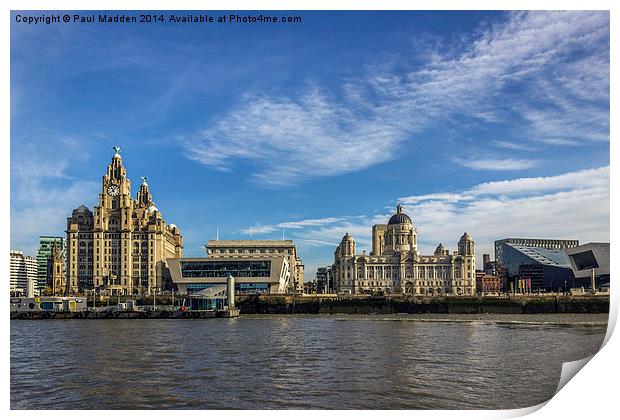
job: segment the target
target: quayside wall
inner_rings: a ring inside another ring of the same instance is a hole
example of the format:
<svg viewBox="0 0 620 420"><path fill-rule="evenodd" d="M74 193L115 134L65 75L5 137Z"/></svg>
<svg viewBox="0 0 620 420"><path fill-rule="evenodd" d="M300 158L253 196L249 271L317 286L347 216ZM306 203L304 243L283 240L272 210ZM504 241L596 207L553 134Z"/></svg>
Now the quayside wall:
<svg viewBox="0 0 620 420"><path fill-rule="evenodd" d="M412 314L429 313L452 314L502 313L515 314L566 313L609 313L609 296L568 297L570 296L518 297L493 298L489 297L438 297L424 298L406 297L329 298L288 296L238 296L236 305L242 314L387 314L408 313Z"/></svg>

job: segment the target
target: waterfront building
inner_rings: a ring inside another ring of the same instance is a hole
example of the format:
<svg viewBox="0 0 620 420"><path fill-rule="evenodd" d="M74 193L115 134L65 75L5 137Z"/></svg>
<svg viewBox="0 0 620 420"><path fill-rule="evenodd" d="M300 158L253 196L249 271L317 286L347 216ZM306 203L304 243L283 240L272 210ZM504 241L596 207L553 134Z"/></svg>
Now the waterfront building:
<svg viewBox="0 0 620 420"><path fill-rule="evenodd" d="M501 264L502 258L502 252L505 245L509 244L553 250L560 250L560 251L578 246L579 242L578 240L562 239L544 239L522 238L506 238L495 241L495 261Z"/></svg>
<svg viewBox="0 0 620 420"><path fill-rule="evenodd" d="M18 250L10 250L10 291L12 295L21 295L25 294L29 282L33 285L37 282L38 276L38 267L36 258L29 256L24 256L23 252ZM38 293L38 288L34 290Z"/></svg>
<svg viewBox="0 0 620 420"><path fill-rule="evenodd" d="M501 243L497 264L504 269L513 289L524 289L524 286L516 287L514 282L521 280L528 284L527 289L533 291L557 291L566 287L575 287L574 277L570 268L569 260L564 250L558 249L552 249L508 243Z"/></svg>
<svg viewBox="0 0 620 420"><path fill-rule="evenodd" d="M332 292L330 277L331 277L331 271L330 267L318 267L316 275L316 285L317 293L323 294Z"/></svg>
<svg viewBox="0 0 620 420"><path fill-rule="evenodd" d="M304 285L304 293L307 294L316 294L317 292L316 281L309 281L311 282L306 282Z"/></svg>
<svg viewBox="0 0 620 420"><path fill-rule="evenodd" d="M565 250L567 256L573 273L577 287L591 288L592 284L592 276L594 276L594 289L609 288L610 280L610 243L588 243L583 245Z"/></svg>
<svg viewBox="0 0 620 420"><path fill-rule="evenodd" d="M61 275L65 278L66 274L64 271L66 254L65 239L64 237L50 236L39 236L39 246L37 252L37 288L41 291L50 285L50 277L54 274L49 271L50 266L49 261L55 247L56 252L63 261L62 266L62 271Z"/></svg>
<svg viewBox="0 0 620 420"><path fill-rule="evenodd" d="M470 234L464 233L458 242L458 250L451 253L442 243L438 245L433 255L419 255L417 232L410 217L403 212L403 208L399 205L396 213L389 220L387 224L380 224L372 226L372 251L368 255L365 250L361 254L357 254L355 240L348 232L334 252L335 259L332 269L335 291L342 293L403 293L411 295L452 294L461 295L474 295L476 290L475 273L474 240Z"/></svg>
<svg viewBox="0 0 620 420"><path fill-rule="evenodd" d="M155 205L145 176L142 181L135 200L131 196L131 184L122 161L119 148L114 147L115 152L102 179L102 187L94 212L83 205L75 209L67 220L67 279L70 292L83 292L94 288L102 292L112 294L143 294L165 289L171 285L167 262L168 258L178 258L182 256L182 237L177 226L165 222L159 209Z"/></svg>
<svg viewBox="0 0 620 420"><path fill-rule="evenodd" d="M476 272L476 289L480 294L493 293L498 293L504 290L504 286L500 277L481 271L483 272Z"/></svg>
<svg viewBox="0 0 620 420"><path fill-rule="evenodd" d="M291 281L289 284L289 293L303 293L304 289L304 265L297 252L296 246L292 240L209 240L205 246L208 257L220 258L245 259L262 259L265 257L272 257L283 256L287 259L291 274Z"/></svg>
<svg viewBox="0 0 620 420"><path fill-rule="evenodd" d="M173 258L167 260L172 280L182 295L202 293L223 288L227 283L229 275L235 278L235 294L280 294L288 292L291 279L289 260L285 255L272 256L264 255L259 258L228 257L219 257L211 256L200 258Z"/></svg>

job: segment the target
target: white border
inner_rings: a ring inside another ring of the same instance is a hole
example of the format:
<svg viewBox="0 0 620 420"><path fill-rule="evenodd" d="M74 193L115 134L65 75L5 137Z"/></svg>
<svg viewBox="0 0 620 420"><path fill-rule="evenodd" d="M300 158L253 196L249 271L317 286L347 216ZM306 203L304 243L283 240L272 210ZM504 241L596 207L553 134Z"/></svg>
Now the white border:
<svg viewBox="0 0 620 420"><path fill-rule="evenodd" d="M3 85L0 117L3 143L1 156L3 176L0 185L5 204L9 202L10 172L10 149L8 140L10 136L10 82L9 59L10 37L10 10L203 10L410 10L611 10L611 75L617 69L619 57L617 19L618 2L609 0L571 1L529 0L500 2L487 0L463 1L429 0L411 1L393 0L371 1L313 0L286 1L280 0L259 1L241 0L200 2L185 0L174 1L154 0L128 3L120 0L60 0L52 3L41 0L3 1L4 12L0 27ZM238 412L230 411L209 414L235 418L239 417L280 418L294 416L301 419L314 419L318 416L338 417L353 416L361 419L385 416L403 418L414 415L418 418L463 418L470 419L515 417L533 413L532 418L561 417L567 419L607 417L618 408L614 385L619 372L617 354L620 354L618 339L611 334L616 322L618 310L618 293L613 286L609 328L604 347L573 380L569 381L561 391L546 404L525 409L501 411L382 411L298 411L294 413L283 411ZM135 416L140 414L133 411L119 411L112 413L102 411L74 412L52 411L12 411L9 415L22 418L57 418L76 415L95 418ZM617 162L620 152L616 141L611 141L611 215L620 214L616 197ZM3 350L5 367L2 371L2 382L5 392L1 406L9 412L10 402L10 365L8 344ZM177 415L194 417L207 414L194 412L170 413L155 411L147 413L150 418L162 419ZM2 270L8 283L8 256L10 235L6 234L2 238L5 258L0 259ZM616 115L618 96L617 85L612 75L611 82L611 115ZM9 204L1 207L3 232L10 230ZM8 315L1 323L6 344L10 343ZM617 270L614 261L619 261L619 251L612 245L612 278ZM611 139L617 139L617 124L611 119ZM611 237L617 230L617 219L611 218ZM8 307L8 295L3 306Z"/></svg>

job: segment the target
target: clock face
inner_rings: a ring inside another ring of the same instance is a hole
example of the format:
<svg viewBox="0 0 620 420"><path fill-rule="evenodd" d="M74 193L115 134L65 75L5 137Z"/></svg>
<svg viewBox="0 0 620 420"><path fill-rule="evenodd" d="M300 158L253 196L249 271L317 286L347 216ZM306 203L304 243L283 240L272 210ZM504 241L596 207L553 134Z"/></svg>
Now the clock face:
<svg viewBox="0 0 620 420"><path fill-rule="evenodd" d="M120 191L119 187L116 185L110 185L107 190L107 191L110 196L115 197L119 195Z"/></svg>

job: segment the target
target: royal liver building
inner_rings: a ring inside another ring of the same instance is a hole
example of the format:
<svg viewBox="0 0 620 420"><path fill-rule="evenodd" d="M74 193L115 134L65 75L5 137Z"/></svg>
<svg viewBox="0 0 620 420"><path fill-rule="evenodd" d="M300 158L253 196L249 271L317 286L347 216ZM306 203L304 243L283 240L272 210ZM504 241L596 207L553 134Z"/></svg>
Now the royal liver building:
<svg viewBox="0 0 620 420"><path fill-rule="evenodd" d="M458 243L458 250L451 253L440 243L433 255L419 255L417 248L417 232L410 217L404 213L400 204L396 213L389 220L388 224L375 225L372 229L372 251L368 256L365 251L361 254L356 254L355 240L347 232L335 252L335 259L332 270L336 291L347 293L366 293L370 292L401 293L412 295L433 295L442 294L471 295L475 294L475 270L474 241L470 234L464 233Z"/></svg>
<svg viewBox="0 0 620 420"><path fill-rule="evenodd" d="M67 222L67 284L69 292L81 292L95 288L100 292L112 294L143 294L166 288L171 282L166 258L182 258L182 237L179 230L175 225L166 223L154 203L144 176L135 200L131 196L131 184L117 147L115 153L102 180L102 189L99 195L99 203L94 208L94 213L83 205L73 211Z"/></svg>

